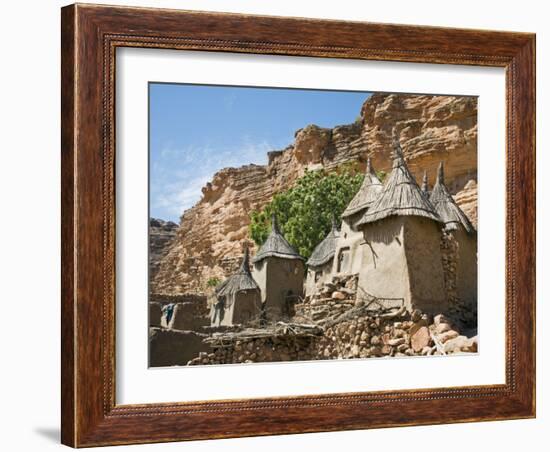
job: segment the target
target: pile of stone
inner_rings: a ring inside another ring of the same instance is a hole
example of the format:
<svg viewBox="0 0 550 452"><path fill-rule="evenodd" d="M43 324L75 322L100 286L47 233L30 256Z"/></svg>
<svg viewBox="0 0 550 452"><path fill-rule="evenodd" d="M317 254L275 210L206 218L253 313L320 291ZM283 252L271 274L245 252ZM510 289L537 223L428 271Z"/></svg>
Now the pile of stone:
<svg viewBox="0 0 550 452"><path fill-rule="evenodd" d="M460 353L475 353L478 349L478 340L477 335L468 338L466 334L460 334L461 327L447 316L441 314L434 317L433 323L429 328L430 334L433 340L436 351L434 354L440 354L442 355Z"/></svg>
<svg viewBox="0 0 550 452"><path fill-rule="evenodd" d="M460 333L460 328L454 321L442 314L433 317L416 310L411 313L402 308L374 312L362 301L358 301L356 305L341 314L334 314L315 324L282 324L264 329L245 329L239 332L228 334L219 334L206 341L212 349L211 353L204 352L188 362L188 365L244 363L338 359L440 355L477 352L477 337L470 338Z"/></svg>
<svg viewBox="0 0 550 452"><path fill-rule="evenodd" d="M343 275L324 283L321 291L294 306L296 313L291 323L280 322L276 324L212 332L204 342L209 348L188 361L187 365L246 363L387 357L441 355L477 352L477 337L469 338L467 334L461 334L463 324L460 319L456 321L443 314L433 316L416 310L411 313L406 310L402 300L394 299L383 300L373 297L357 288L357 275Z"/></svg>
<svg viewBox="0 0 550 452"><path fill-rule="evenodd" d="M305 302L295 306L296 318L306 322L310 321L317 322L329 317L346 312L356 304L358 275L353 275L334 276L332 280L324 283L320 291L310 297L306 297Z"/></svg>
<svg viewBox="0 0 550 452"><path fill-rule="evenodd" d="M392 356L439 355L477 351L477 338L469 339L459 333L458 328L451 320L440 314L433 318L417 310L410 314L403 310L399 310L394 314L389 314L361 316L336 323L327 328L323 337L318 343L318 354L324 359L337 359L364 358Z"/></svg>

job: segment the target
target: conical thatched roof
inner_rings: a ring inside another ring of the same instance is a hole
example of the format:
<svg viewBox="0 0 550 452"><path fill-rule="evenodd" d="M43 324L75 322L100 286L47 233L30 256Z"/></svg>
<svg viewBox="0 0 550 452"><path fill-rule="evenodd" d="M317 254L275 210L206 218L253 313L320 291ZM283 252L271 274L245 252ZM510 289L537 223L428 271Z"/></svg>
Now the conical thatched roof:
<svg viewBox="0 0 550 452"><path fill-rule="evenodd" d="M253 264L267 257L275 257L291 259L303 259L284 237L280 232L275 215L272 215L272 226L271 231L267 239L260 248L253 260Z"/></svg>
<svg viewBox="0 0 550 452"><path fill-rule="evenodd" d="M429 189L428 180L427 171L424 171L423 178L422 187L421 185L421 190L425 195L429 197Z"/></svg>
<svg viewBox="0 0 550 452"><path fill-rule="evenodd" d="M339 232L337 228L336 222L337 221L333 220L332 229L328 234L315 248L312 254L306 264L311 267L317 267L321 266L330 261L333 257L335 253L337 240L339 236Z"/></svg>
<svg viewBox="0 0 550 452"><path fill-rule="evenodd" d="M446 186L444 182L444 175L443 162L441 162L438 169L437 179L430 197L430 201L441 218L444 223L447 230L456 230L461 224L468 234L475 231L475 229L468 218L456 203Z"/></svg>
<svg viewBox="0 0 550 452"><path fill-rule="evenodd" d="M381 194L378 198L363 215L357 223L358 226L384 219L391 216L405 215L408 216L419 216L431 219L435 221L441 221L430 201L423 193L408 169L398 140L394 131L394 157L392 171Z"/></svg>
<svg viewBox="0 0 550 452"><path fill-rule="evenodd" d="M259 289L259 287L252 277L249 268L249 257L248 248L245 248L245 253L239 270L224 281L215 290L217 296L223 296L232 295L238 292L242 291Z"/></svg>
<svg viewBox="0 0 550 452"><path fill-rule="evenodd" d="M363 182L360 188L343 213L341 218L345 218L367 209L378 197L383 190L383 186L372 167L370 157L367 162L367 166Z"/></svg>

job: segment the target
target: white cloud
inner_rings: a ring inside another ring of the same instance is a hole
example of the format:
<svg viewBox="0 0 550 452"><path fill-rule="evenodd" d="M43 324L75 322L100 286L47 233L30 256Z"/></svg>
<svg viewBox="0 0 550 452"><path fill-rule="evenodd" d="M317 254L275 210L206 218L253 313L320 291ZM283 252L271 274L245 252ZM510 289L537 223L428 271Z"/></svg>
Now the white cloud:
<svg viewBox="0 0 550 452"><path fill-rule="evenodd" d="M202 194L201 189L208 182L208 178L202 177L198 177L184 182L183 180L178 183L167 184L162 191L152 199L152 207L154 210L158 209L166 212L172 218L178 218L186 210L193 206L200 198Z"/></svg>
<svg viewBox="0 0 550 452"><path fill-rule="evenodd" d="M157 159L151 162L151 178L150 182L151 204L151 215L165 219L178 220L181 214L199 201L202 195L201 188L211 181L215 173L223 168L230 167L238 167L252 163L264 165L267 161L267 152L274 148L266 141L255 142L249 137L243 137L241 145L218 149L208 146L190 146L183 148L165 147L159 154Z"/></svg>

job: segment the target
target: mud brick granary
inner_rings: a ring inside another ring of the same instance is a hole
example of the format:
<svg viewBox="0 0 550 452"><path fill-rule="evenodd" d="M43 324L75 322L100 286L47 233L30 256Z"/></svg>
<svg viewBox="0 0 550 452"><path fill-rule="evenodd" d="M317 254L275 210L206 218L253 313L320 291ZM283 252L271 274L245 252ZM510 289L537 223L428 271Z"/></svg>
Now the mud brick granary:
<svg viewBox="0 0 550 452"><path fill-rule="evenodd" d="M259 287L250 274L248 248L245 248L244 256L239 270L219 285L215 290L216 301L211 308L211 326L227 326L235 324L245 323L260 317L261 311L261 293Z"/></svg>
<svg viewBox="0 0 550 452"><path fill-rule="evenodd" d="M261 247L253 260L252 276L259 286L261 291L262 301L265 315L268 320L274 320L290 316L290 306L303 297L304 275L305 269L304 260L283 236L279 229L276 217L273 214L271 231L267 239Z"/></svg>

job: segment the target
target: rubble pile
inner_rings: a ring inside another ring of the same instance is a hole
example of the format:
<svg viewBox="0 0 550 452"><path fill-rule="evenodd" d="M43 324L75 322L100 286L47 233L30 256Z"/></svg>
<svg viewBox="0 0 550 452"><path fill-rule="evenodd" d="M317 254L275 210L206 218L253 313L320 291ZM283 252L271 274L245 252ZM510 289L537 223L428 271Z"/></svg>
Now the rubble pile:
<svg viewBox="0 0 550 452"><path fill-rule="evenodd" d="M203 352L197 357L189 361L187 365L246 363L335 359L370 358L395 356L442 355L477 352L477 337L469 338L460 332L460 326L442 314L433 317L416 310L409 314L404 308L378 309L374 311L373 304L359 300L346 310L338 313L332 311L322 320L314 324L284 323L280 322L275 326L259 329L245 329L236 333L217 334L206 341L213 352Z"/></svg>
<svg viewBox="0 0 550 452"><path fill-rule="evenodd" d="M305 298L304 302L295 306L295 319L306 322L318 322L330 316L341 314L347 311L356 305L358 276L356 273L352 275L334 276L331 281L325 282L319 292L314 295Z"/></svg>
<svg viewBox="0 0 550 452"><path fill-rule="evenodd" d="M318 343L318 359L336 359L365 358L391 356L435 355L443 355L464 352L477 352L477 338L469 338L460 334L458 325L442 314L432 317L417 310L410 314L403 309L395 310L377 315L361 315L338 322L334 322L325 329L325 333Z"/></svg>

